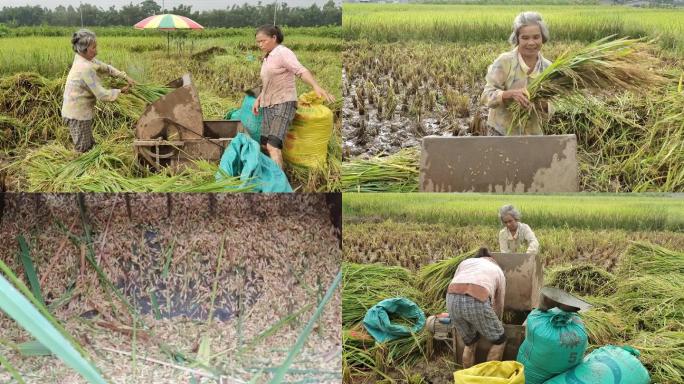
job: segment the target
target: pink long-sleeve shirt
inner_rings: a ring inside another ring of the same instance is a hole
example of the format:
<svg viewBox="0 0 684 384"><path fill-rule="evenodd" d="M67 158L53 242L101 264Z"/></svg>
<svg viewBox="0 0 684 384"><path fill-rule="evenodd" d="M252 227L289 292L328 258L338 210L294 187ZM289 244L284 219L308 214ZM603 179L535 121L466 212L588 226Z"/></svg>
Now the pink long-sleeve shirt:
<svg viewBox="0 0 684 384"><path fill-rule="evenodd" d="M487 257L465 259L460 263L448 288L448 293L467 294L480 301L484 302L491 298L493 308L500 319L503 313L506 285L505 276L502 270L493 258Z"/></svg>
<svg viewBox="0 0 684 384"><path fill-rule="evenodd" d="M307 70L298 60L294 53L288 48L282 45L277 45L264 59L261 68L260 76L262 80L262 86L260 104L262 107L266 107L290 101L297 101L297 96L295 82L295 76L300 76Z"/></svg>

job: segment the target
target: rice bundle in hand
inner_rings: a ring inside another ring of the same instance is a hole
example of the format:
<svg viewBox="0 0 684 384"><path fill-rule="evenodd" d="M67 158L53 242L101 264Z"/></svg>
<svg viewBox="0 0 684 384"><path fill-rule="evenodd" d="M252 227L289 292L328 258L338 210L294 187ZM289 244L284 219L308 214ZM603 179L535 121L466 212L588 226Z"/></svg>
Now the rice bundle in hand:
<svg viewBox="0 0 684 384"><path fill-rule="evenodd" d="M165 95L171 92L174 89L165 86L161 86L149 84L137 84L131 88L131 94L149 103L153 102Z"/></svg>
<svg viewBox="0 0 684 384"><path fill-rule="evenodd" d="M635 90L646 89L662 83L666 79L650 69L655 64L654 58L648 51L649 44L642 39L635 39L623 38L613 40L613 36L609 36L593 43L578 51L573 52L568 50L562 54L544 71L537 76L527 87L532 108L528 111L515 102L509 107L513 113L513 117L509 133L516 127L525 126L531 115L535 114L540 118L543 113L541 106L541 101L547 101L557 97L571 94L583 90L599 92L608 92L612 90Z"/></svg>

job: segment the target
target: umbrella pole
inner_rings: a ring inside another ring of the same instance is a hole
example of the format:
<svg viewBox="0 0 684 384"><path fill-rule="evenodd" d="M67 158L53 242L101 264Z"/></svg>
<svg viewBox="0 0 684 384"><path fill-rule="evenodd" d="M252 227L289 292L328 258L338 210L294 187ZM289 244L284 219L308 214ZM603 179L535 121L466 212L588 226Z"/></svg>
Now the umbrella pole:
<svg viewBox="0 0 684 384"><path fill-rule="evenodd" d="M170 37L170 34L168 30L167 32L167 56L169 56Z"/></svg>

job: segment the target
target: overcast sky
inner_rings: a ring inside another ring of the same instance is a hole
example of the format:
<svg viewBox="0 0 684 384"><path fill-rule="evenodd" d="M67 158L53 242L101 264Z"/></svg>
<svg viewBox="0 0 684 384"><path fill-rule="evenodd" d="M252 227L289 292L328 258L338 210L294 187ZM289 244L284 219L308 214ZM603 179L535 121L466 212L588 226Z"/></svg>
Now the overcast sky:
<svg viewBox="0 0 684 384"><path fill-rule="evenodd" d="M142 1L122 0L0 0L0 8L7 6L38 5L49 8L54 8L59 5L71 5L76 7L81 3L89 3L105 9L113 5L118 8L124 5L140 3ZM251 4L257 4L258 0L154 0L161 6L163 2L165 8L170 9L180 4L191 5L193 10L223 9L236 4L239 5L246 3ZM320 6L326 3L328 0L278 0L279 3L286 3L291 7L296 7L309 6L314 3ZM263 4L273 3L275 0L262 0ZM342 0L335 0L336 4L340 4Z"/></svg>

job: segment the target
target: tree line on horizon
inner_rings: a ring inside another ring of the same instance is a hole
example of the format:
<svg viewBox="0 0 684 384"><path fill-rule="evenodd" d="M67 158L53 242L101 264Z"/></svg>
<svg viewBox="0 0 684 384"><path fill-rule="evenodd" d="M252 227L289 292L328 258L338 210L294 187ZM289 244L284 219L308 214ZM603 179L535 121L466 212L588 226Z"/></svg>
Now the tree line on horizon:
<svg viewBox="0 0 684 384"><path fill-rule="evenodd" d="M119 8L112 6L106 9L87 3L82 4L77 7L60 5L52 9L39 6L17 6L3 7L0 11L0 23L12 27L48 25L55 26L130 26L151 15L169 13L188 17L206 27L251 27L264 24L273 23L274 13L276 3L264 4L260 2L256 5L244 4L219 9L198 11L192 9L192 5L181 4L170 9L163 9L155 0L146 0L138 4L130 3ZM330 0L322 6L314 4L308 7L290 7L285 3L277 3L276 24L294 27L312 27L328 25L341 25L342 9Z"/></svg>

